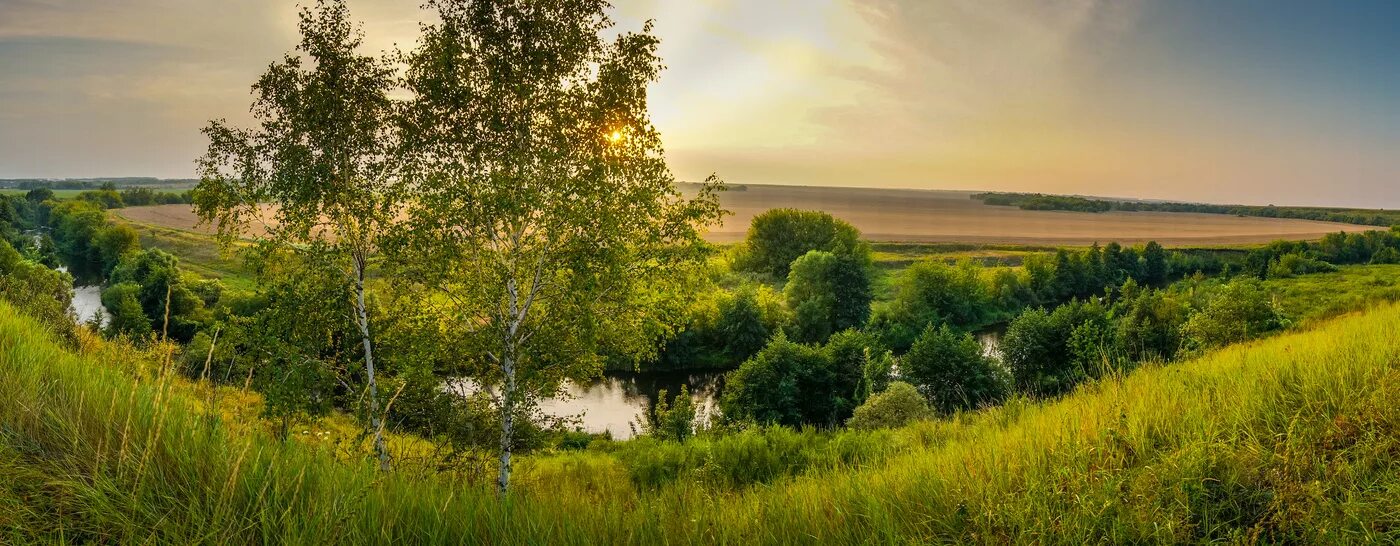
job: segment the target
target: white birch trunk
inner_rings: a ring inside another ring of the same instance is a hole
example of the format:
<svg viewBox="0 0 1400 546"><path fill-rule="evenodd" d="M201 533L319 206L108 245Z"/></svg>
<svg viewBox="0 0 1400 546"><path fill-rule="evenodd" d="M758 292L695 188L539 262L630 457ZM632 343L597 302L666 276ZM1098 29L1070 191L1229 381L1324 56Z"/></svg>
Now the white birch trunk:
<svg viewBox="0 0 1400 546"><path fill-rule="evenodd" d="M354 258L356 281L356 306L358 325L361 334L366 368L368 393L370 404L370 419L374 440L375 449L381 471L390 471L390 459L383 436L383 429L377 397L377 386L368 318L365 300L365 267L364 260L358 256Z"/></svg>

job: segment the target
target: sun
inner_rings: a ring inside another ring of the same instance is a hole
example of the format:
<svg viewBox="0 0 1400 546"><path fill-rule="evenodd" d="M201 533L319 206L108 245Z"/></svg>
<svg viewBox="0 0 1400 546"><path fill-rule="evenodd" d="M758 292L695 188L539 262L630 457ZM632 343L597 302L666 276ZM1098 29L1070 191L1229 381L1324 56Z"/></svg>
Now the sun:
<svg viewBox="0 0 1400 546"><path fill-rule="evenodd" d="M610 133L606 136L610 141L614 143L620 142L624 137L623 133L619 130L615 130Z"/></svg>

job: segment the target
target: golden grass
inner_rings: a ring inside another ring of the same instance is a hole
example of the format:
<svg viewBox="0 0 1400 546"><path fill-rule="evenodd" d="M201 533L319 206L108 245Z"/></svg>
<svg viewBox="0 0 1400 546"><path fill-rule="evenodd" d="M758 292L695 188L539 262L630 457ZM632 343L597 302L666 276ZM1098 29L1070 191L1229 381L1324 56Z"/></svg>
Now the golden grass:
<svg viewBox="0 0 1400 546"><path fill-rule="evenodd" d="M787 432L755 434L746 450L722 454L718 441L660 445L657 450L699 458L699 471L656 488L637 488L628 480L637 463L618 451L542 454L526 458L516 492L505 503L468 476L456 473L375 472L368 458L338 457L302 442L278 443L257 426L207 425L197 387L150 369L150 357L94 339L76 356L54 344L37 325L0 302L0 542L211 543L645 544L940 543L1172 543L1191 542L1394 543L1400 537L1400 364L1400 306L1387 306L1321 324L1317 329L1233 347L1178 365L1150 367L1083 387L1061 400L1041 404L1019 399L1005 406L878 434L806 433L855 451L881 451L882 456L847 458L753 486L726 486L702 477L721 461L759 460Z"/></svg>

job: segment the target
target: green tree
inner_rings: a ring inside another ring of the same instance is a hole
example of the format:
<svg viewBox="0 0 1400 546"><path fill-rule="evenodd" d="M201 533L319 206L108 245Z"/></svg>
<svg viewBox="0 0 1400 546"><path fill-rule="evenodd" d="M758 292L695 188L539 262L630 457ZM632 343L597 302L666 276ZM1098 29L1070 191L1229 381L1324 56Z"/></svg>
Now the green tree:
<svg viewBox="0 0 1400 546"><path fill-rule="evenodd" d="M404 230L406 274L442 291L450 314L464 327L462 336L484 357L473 364L473 376L498 388L501 434L498 488L503 495L509 486L515 417L541 396L552 393L563 378L587 378L600 371L600 352L648 357L655 350L654 333L646 328L648 311L674 305L677 279L699 266L707 251L698 227L718 221L717 181L711 178L695 199L682 197L665 163L660 136L647 117L647 89L662 69L650 27L605 41L600 34L612 26L601 2L567 2L431 0L440 22L425 26L420 46L407 56L407 87L413 98L403 118L407 176L418 193L407 214L410 229Z"/></svg>
<svg viewBox="0 0 1400 546"><path fill-rule="evenodd" d="M127 253L113 269L108 281L113 285L130 285L136 288L135 297L154 332L186 343L192 338L200 321L205 318L203 301L191 291L179 269L178 258L159 249L147 249L139 252ZM124 299L113 299L116 305L126 305ZM109 312L116 313L118 309L109 307Z"/></svg>
<svg viewBox="0 0 1400 546"><path fill-rule="evenodd" d="M868 319L872 297L871 280L871 265L867 257L834 254L829 252L814 250L798 258L792 264L784 290L787 303L794 315L794 337L800 341L820 343L825 341L832 333L861 325Z"/></svg>
<svg viewBox="0 0 1400 546"><path fill-rule="evenodd" d="M932 413L923 395L913 386L903 382L892 382L887 389L872 396L863 404L856 409L848 424L851 428L866 430L885 428L898 428L915 421L931 417Z"/></svg>
<svg viewBox="0 0 1400 546"><path fill-rule="evenodd" d="M129 282L110 284L101 294L102 302L110 317L105 327L108 336L125 336L134 340L143 340L149 338L152 333L151 323L142 307L139 297L141 289L140 285Z"/></svg>
<svg viewBox="0 0 1400 546"><path fill-rule="evenodd" d="M1007 394L1009 381L999 365L984 355L981 345L969 334L953 332L946 324L936 328L929 325L899 362L901 378L916 387L936 411L947 414L962 409L975 408L999 402Z"/></svg>
<svg viewBox="0 0 1400 546"><path fill-rule="evenodd" d="M888 354L874 335L853 328L832 335L823 349L831 369L831 395L834 400L835 422L845 421L853 410L868 397L870 390L882 390L887 384L890 371L885 358ZM867 381L867 373L872 374ZM886 366L882 371L881 364Z"/></svg>
<svg viewBox="0 0 1400 546"><path fill-rule="evenodd" d="M72 291L72 279L68 274L51 269L31 260L26 259L7 242L0 239L0 297L55 331L59 337L70 343L76 342L76 324L70 310Z"/></svg>
<svg viewBox="0 0 1400 546"><path fill-rule="evenodd" d="M395 87L395 74L386 60L358 53L363 37L343 0L322 0L300 12L301 40L295 51L269 67L254 85L256 129L235 129L222 120L211 122L203 131L212 142L200 162L201 180L192 197L201 221L213 222L226 245L245 232L288 249L324 254L337 259L352 287L353 322L360 332L369 410L369 423L381 469L389 469L389 455L383 441L371 323L366 300L367 269L381 245L381 238L401 207L394 165L397 139L392 118L395 108L389 94ZM264 223L265 231L247 230L253 222Z"/></svg>
<svg viewBox="0 0 1400 546"><path fill-rule="evenodd" d="M970 261L964 261L955 266L950 266L940 261L931 259L918 262L906 269L896 281L894 298L876 313L871 326L880 332L887 345L896 350L907 349L928 325L946 323L966 329L981 325L992 311L993 301L989 285L982 280L980 267Z"/></svg>
<svg viewBox="0 0 1400 546"><path fill-rule="evenodd" d="M1162 290L1138 290L1134 284L1125 283L1123 291L1125 309L1121 313L1118 323L1117 339L1126 359L1133 361L1149 359L1172 360L1181 348L1183 341L1182 329L1188 317L1189 308Z"/></svg>
<svg viewBox="0 0 1400 546"><path fill-rule="evenodd" d="M1141 267L1142 281L1149 286L1157 286L1166 282L1168 274L1168 262L1166 252L1162 246L1155 241L1149 241L1143 249Z"/></svg>
<svg viewBox="0 0 1400 546"><path fill-rule="evenodd" d="M101 259L101 266L103 275L109 275L123 257L128 254L140 251L141 246L137 232L129 226L122 224L115 224L99 229L95 244Z"/></svg>
<svg viewBox="0 0 1400 546"><path fill-rule="evenodd" d="M727 357L731 362L740 363L752 356L764 346L773 332L763 320L762 310L759 306L756 295L750 290L743 290L720 303L718 320L715 327Z"/></svg>
<svg viewBox="0 0 1400 546"><path fill-rule="evenodd" d="M860 240L860 233L855 227L824 212L789 209L773 209L759 215L753 219L740 254L735 265L737 269L759 272L779 279L787 277L790 267L794 260L813 250L829 252L833 254L854 256L858 259L868 259L869 251L868 246Z"/></svg>

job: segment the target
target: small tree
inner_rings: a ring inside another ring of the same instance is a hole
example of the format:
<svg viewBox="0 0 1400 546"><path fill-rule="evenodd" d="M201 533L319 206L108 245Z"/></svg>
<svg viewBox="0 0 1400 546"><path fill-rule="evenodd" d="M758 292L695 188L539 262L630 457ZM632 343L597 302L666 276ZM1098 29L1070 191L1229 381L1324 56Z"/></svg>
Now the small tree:
<svg viewBox="0 0 1400 546"><path fill-rule="evenodd" d="M369 402L369 423L381 469L389 469L389 454L382 437L371 326L367 303L366 272L386 229L400 208L393 162L396 138L390 122L394 106L388 95L394 87L394 72L384 60L358 53L363 39L343 0L319 0L314 8L303 8L300 14L301 39L296 52L271 65L252 88L256 96L252 110L260 125L256 130L236 129L221 120L211 122L203 131L211 141L207 154L200 159L201 182L192 194L196 211L203 222L213 222L225 245L242 235L251 235L282 248L320 254L339 263L354 292L346 294L346 307L354 312L345 318L359 329ZM252 223L261 223L263 230L248 230Z"/></svg>
<svg viewBox="0 0 1400 546"><path fill-rule="evenodd" d="M1168 268L1167 254L1163 247L1155 241L1149 241L1143 249L1141 271L1144 283L1151 286L1161 285L1166 281L1169 273Z"/></svg>
<svg viewBox="0 0 1400 546"><path fill-rule="evenodd" d="M969 333L957 334L945 325L938 328L929 325L900 361L900 377L914 385L936 410L942 413L951 413L961 409L974 408L998 402L1007 394L1009 379L995 362L983 355L982 347Z"/></svg>
<svg viewBox="0 0 1400 546"><path fill-rule="evenodd" d="M694 401L689 394L687 387L683 385L677 395L668 402L666 389L660 390L656 400L640 421L643 433L660 439L682 442L694 435L698 414Z"/></svg>
<svg viewBox="0 0 1400 546"><path fill-rule="evenodd" d="M914 421L930 418L932 414L924 397L911 384L900 382L892 382L887 389L872 396L856 410L847 425L852 428L865 430L902 427Z"/></svg>
<svg viewBox="0 0 1400 546"><path fill-rule="evenodd" d="M666 165L659 134L647 118L647 86L659 77L658 41L647 26L639 33L624 33L608 44L600 35L612 25L601 2L570 2L433 0L440 22L425 27L421 43L408 57L407 87L414 97L402 118L407 175L416 192L403 236L406 274L441 291L465 341L477 353L468 355L472 376L497 388L501 426L498 489L503 495L508 489L517 416L540 397L554 393L564 378L587 378L601 371L600 351L646 358L655 350L655 332L646 327L648 311L673 305L676 284L700 264L707 251L699 227L718 221L717 180L712 179L692 200L681 196Z"/></svg>
<svg viewBox="0 0 1400 546"><path fill-rule="evenodd" d="M719 336L726 356L731 362L740 363L749 358L763 347L772 333L763 320L762 310L753 291L743 290L719 304L719 315L715 328Z"/></svg>
<svg viewBox="0 0 1400 546"><path fill-rule="evenodd" d="M878 330L887 345L896 350L906 350L928 325L947 323L968 329L982 322L993 309L993 299L987 283L982 280L979 267L971 261L964 261L955 266L950 266L940 261L931 259L917 262L904 271L895 281L895 293L892 301L879 309L872 321L872 327Z"/></svg>
<svg viewBox="0 0 1400 546"><path fill-rule="evenodd" d="M887 385L890 372L890 364L884 361L887 353L874 335L854 329L850 329L834 334L823 348L832 370L832 395L835 399L835 420L839 422L848 419L853 410L867 398L872 390L876 391L883 390Z"/></svg>
<svg viewBox="0 0 1400 546"><path fill-rule="evenodd" d="M1049 312L1039 309L1027 310L1011 322L1000 343L1003 361L1012 374L1018 389L1028 394L1053 395L1067 391L1096 371L1086 367L1071 342L1075 329L1088 322L1105 320L1106 309L1095 303L1072 301Z"/></svg>

